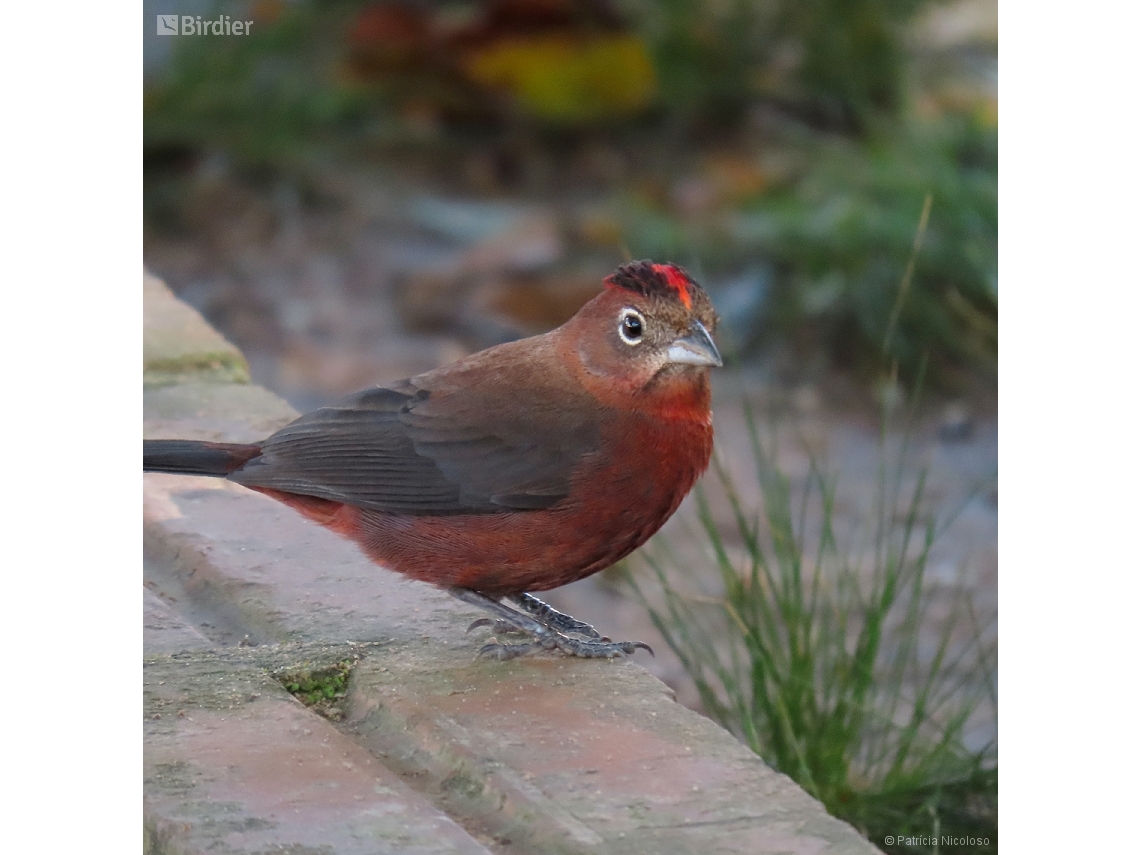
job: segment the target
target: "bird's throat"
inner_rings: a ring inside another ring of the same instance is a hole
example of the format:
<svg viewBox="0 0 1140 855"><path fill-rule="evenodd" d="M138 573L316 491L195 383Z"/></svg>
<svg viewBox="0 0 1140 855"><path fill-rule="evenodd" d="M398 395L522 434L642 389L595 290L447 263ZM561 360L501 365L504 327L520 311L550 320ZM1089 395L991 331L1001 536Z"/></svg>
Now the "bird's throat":
<svg viewBox="0 0 1140 855"><path fill-rule="evenodd" d="M667 370L658 374L642 391L638 398L637 407L663 419L691 421L711 425L711 391L707 370L688 369L679 371Z"/></svg>

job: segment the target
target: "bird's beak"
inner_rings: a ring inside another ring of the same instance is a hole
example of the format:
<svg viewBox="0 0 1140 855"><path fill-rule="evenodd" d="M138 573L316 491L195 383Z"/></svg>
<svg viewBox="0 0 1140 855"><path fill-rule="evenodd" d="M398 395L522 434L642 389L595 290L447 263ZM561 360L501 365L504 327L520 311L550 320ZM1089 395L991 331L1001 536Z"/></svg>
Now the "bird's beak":
<svg viewBox="0 0 1140 855"><path fill-rule="evenodd" d="M722 359L710 335L704 326L698 320L692 320L688 335L678 338L671 343L667 351L668 362L698 366L708 366L719 367L723 365Z"/></svg>

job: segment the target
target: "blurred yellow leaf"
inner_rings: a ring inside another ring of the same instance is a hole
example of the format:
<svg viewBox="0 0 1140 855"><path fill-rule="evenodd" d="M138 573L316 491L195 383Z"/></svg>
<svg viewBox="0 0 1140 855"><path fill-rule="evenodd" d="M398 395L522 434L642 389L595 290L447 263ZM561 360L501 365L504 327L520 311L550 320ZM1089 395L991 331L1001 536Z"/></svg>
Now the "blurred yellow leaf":
<svg viewBox="0 0 1140 855"><path fill-rule="evenodd" d="M560 34L544 35L498 41L470 55L464 64L464 70L472 80L484 86L508 91L525 110L539 118L559 122L584 121L636 113L649 103L656 91L656 76L642 41L631 35L607 35L584 37Z"/></svg>

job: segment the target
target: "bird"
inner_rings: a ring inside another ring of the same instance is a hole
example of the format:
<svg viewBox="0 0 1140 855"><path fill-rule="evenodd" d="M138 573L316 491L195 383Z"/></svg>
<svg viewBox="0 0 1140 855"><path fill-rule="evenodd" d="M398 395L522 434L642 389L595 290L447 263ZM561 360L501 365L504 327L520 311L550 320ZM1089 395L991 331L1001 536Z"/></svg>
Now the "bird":
<svg viewBox="0 0 1140 855"><path fill-rule="evenodd" d="M184 440L144 440L143 471L221 477L284 503L307 518L354 542L368 558L385 568L441 588L492 615L467 628L490 626L496 635L477 654L505 660L544 650L584 658L618 658L650 647L639 641L611 641L587 623L555 610L534 595L587 577L616 563L646 542L671 516L708 466L713 448L710 369L724 364L713 338L719 318L705 289L676 264L639 261L625 263L603 280L603 289L564 324L544 334L500 344L417 376L362 391L301 416L261 442L248 444ZM499 642L499 634L514 632L529 638L522 642Z"/></svg>

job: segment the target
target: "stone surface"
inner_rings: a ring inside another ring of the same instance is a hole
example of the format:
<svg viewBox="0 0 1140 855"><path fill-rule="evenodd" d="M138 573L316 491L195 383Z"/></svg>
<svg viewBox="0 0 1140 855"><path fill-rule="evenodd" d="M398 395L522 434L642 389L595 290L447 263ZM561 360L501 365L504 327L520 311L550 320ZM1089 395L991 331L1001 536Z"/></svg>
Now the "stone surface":
<svg viewBox="0 0 1140 855"><path fill-rule="evenodd" d="M221 384L196 380L176 385L145 389L146 420L145 433L147 438L184 438L251 442L263 439L300 415L286 403L261 387L244 384Z"/></svg>
<svg viewBox="0 0 1140 855"><path fill-rule="evenodd" d="M145 669L144 793L147 849L152 853L183 852L232 853L278 851L315 853L394 853L488 855L488 850L436 807L412 790L367 750L295 700L256 663L235 661L216 654L147 657Z"/></svg>
<svg viewBox="0 0 1140 855"><path fill-rule="evenodd" d="M163 385L193 378L229 382L249 383L249 367L241 352L205 322L197 312L175 299L165 285L154 276L144 273L144 385Z"/></svg>
<svg viewBox="0 0 1140 855"><path fill-rule="evenodd" d="M499 839L511 840L523 852L731 853L876 851L844 824L823 814L820 805L709 721L674 702L667 687L633 662L604 663L538 658L507 663L473 662L467 651L457 651L446 661L424 662L395 650L388 657L371 657L359 666L351 697L349 723L372 750L409 775L452 814L483 817Z"/></svg>
<svg viewBox="0 0 1140 855"><path fill-rule="evenodd" d="M212 646L210 640L188 623L174 608L175 603L165 600L148 588L144 588L144 649L151 654L169 654L181 652L208 649Z"/></svg>
<svg viewBox="0 0 1140 855"><path fill-rule="evenodd" d="M486 634L463 632L477 614L444 593L372 565L352 545L263 496L215 479L149 474L144 476L145 782L147 847L151 853L268 852L873 853L874 847L716 725L674 701L670 690L634 661L579 661L541 655L508 663L474 658ZM246 440L257 439L293 416L288 406L253 386L192 382L145 390L146 435ZM354 662L341 722L327 721L289 696L274 675L344 661Z"/></svg>

